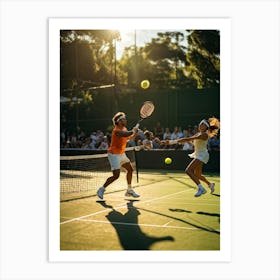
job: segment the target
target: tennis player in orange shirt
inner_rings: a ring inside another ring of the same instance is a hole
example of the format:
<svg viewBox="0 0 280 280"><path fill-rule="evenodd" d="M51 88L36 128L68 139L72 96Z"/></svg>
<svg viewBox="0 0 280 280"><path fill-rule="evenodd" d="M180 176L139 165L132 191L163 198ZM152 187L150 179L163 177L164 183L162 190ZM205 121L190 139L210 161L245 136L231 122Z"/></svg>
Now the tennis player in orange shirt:
<svg viewBox="0 0 280 280"><path fill-rule="evenodd" d="M120 169L122 165L127 171L127 176L126 174L127 184L128 188L125 194L127 196L131 196L135 198L140 197L132 188L131 184L132 178L133 169L131 163L129 159L125 153L126 145L128 140L136 136L138 132L138 128L134 128L129 132L126 127L127 122L125 113L119 111L113 118L112 120L115 127L112 132L111 144L108 150L108 157L113 175L107 179L103 186L98 189L97 194L100 199L103 199L103 197L106 187L112 183L119 178L120 174Z"/></svg>

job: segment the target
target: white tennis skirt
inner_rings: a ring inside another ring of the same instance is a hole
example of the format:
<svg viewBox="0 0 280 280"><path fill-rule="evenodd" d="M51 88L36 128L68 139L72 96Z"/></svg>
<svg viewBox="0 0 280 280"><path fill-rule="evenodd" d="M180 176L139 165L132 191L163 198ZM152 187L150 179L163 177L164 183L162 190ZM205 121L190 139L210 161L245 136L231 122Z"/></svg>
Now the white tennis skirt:
<svg viewBox="0 0 280 280"><path fill-rule="evenodd" d="M208 151L203 151L201 152L195 152L191 154L189 154L189 157L200 160L201 161L205 164L209 161L209 155Z"/></svg>

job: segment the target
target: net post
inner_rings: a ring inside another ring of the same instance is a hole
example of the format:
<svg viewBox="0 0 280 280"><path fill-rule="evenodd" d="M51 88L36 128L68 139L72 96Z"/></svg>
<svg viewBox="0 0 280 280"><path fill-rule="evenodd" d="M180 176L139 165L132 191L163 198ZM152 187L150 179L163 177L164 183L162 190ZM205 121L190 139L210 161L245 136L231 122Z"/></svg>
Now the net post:
<svg viewBox="0 0 280 280"><path fill-rule="evenodd" d="M137 185L139 182L139 177L138 162L136 149L134 149L135 164L136 168L136 177Z"/></svg>

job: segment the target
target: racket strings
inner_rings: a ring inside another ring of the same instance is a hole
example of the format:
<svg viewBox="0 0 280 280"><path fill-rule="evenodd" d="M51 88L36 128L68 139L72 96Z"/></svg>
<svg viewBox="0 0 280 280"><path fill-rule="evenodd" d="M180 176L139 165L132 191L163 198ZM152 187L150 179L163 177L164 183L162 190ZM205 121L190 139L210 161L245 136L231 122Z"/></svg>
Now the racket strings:
<svg viewBox="0 0 280 280"><path fill-rule="evenodd" d="M144 118L148 117L152 114L154 110L154 106L153 104L149 102L150 103L146 103L141 107L140 112L141 117Z"/></svg>

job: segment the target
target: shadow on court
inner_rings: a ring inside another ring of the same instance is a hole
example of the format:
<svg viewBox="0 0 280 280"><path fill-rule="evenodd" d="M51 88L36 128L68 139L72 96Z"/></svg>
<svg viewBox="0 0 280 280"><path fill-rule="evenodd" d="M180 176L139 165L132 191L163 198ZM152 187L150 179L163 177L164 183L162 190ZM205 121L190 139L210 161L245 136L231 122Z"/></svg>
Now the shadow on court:
<svg viewBox="0 0 280 280"><path fill-rule="evenodd" d="M124 214L114 209L112 205L107 205L105 201L98 201L103 207L113 209L105 216L115 229L119 239L120 243L124 250L148 250L154 243L162 241L174 241L174 238L171 236L155 237L149 236L142 232L141 228L138 224L138 216L141 215L140 211L135 207L133 205L134 200L127 202L127 212Z"/></svg>
<svg viewBox="0 0 280 280"><path fill-rule="evenodd" d="M181 180L173 177L172 176L168 176L169 179L180 183L181 184L185 185L186 186L193 189L196 189L196 187L191 184L187 183L185 180Z"/></svg>
<svg viewBox="0 0 280 280"><path fill-rule="evenodd" d="M211 213L199 211L195 213L202 215L217 217L220 217L220 214L216 213Z"/></svg>
<svg viewBox="0 0 280 280"><path fill-rule="evenodd" d="M218 221L220 224L220 214L218 213L212 213L204 212L198 211L200 212L196 212L197 214L209 216L218 217Z"/></svg>
<svg viewBox="0 0 280 280"><path fill-rule="evenodd" d="M179 212L192 213L192 211L181 209L176 209L178 208L173 209L169 208L170 211L175 212Z"/></svg>
<svg viewBox="0 0 280 280"><path fill-rule="evenodd" d="M198 229L200 229L207 232L218 234L220 234L220 232L212 228L204 226L205 225L200 225L192 223L193 222L188 221L178 218L165 214L154 211L151 210L138 207L137 209L140 209L144 211L152 213L169 218L174 220L179 221L192 226ZM169 208L169 211L176 212L181 212L192 213L192 212L187 210L181 209L173 209Z"/></svg>

